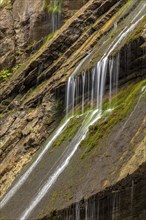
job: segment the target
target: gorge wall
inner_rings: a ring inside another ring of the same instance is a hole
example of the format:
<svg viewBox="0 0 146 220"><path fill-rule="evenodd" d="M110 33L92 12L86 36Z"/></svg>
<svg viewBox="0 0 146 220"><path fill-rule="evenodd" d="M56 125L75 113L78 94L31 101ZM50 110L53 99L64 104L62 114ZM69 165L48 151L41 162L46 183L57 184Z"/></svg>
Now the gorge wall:
<svg viewBox="0 0 146 220"><path fill-rule="evenodd" d="M33 0L32 1L28 0L20 1L22 0L7 1L9 0L3 0L0 4L0 64L0 70L5 69L10 69L18 63L24 61L24 59L30 55L30 52L34 52L42 45L44 41L44 37L53 32L52 28L53 23L52 19L52 15L56 13L54 4L52 9L52 0L41 0L37 1ZM66 1L56 1L60 3L60 13L61 15L58 22L59 27L68 19L80 8L86 3L82 0L74 1L64 0Z"/></svg>
<svg viewBox="0 0 146 220"><path fill-rule="evenodd" d="M120 56L119 65L119 93L113 92L113 96L118 97L118 106L109 117L89 129L89 135L81 144L66 170L62 174L51 190L30 217L37 219L85 219L86 203L93 207L98 200L102 200L100 213L109 208L107 214L109 219L119 220L128 218L124 205L126 200L129 207L128 213L131 213L131 200L126 199L135 192L136 199L139 195L141 205L137 204L137 210L140 216L133 215L132 220L145 217L145 209L143 205L145 198L138 189L142 187L145 192L145 178L144 174L145 166L145 142L144 128L145 124L145 96L142 91L145 91L146 63L146 28L144 12L144 1L128 0L117 0L63 1L61 11L61 26L58 31L51 33L51 17L49 8L52 1L22 1L16 0L0 5L0 64L1 74L5 73L5 69L9 69L8 75L1 77L0 94L0 136L1 140L0 147L0 157L1 162L0 169L1 197L5 194L10 186L16 183L21 175L20 171L24 172L28 163L33 157L36 152L40 153L43 146L47 144L50 136L65 115L65 96L66 84L69 77L88 54L89 58L79 70L78 74L81 78L83 72L89 73L89 79L93 68L103 55L106 49L126 27L139 21L135 27L113 51L110 59ZM53 145L41 166L43 171L47 173L49 169L63 152L82 122L82 118L76 118L64 132L63 136ZM20 193L2 213L4 218L10 218L12 214L17 216L21 210L13 209L12 213L9 213L15 203L19 202L20 195L24 195L24 203L27 202L27 186L23 186ZM121 204L125 213L120 217L118 204L113 207L113 200L119 201L120 194L124 195ZM87 215L87 219L96 219L96 211L91 210ZM109 71L106 83L106 92L109 88ZM34 176L41 179L39 168ZM113 191L118 190L119 194L115 199ZM108 217L104 214L100 214L100 220ZM82 217L75 217L80 213ZM107 93L104 100L108 99ZM34 189L32 184L30 191ZM135 199L133 203L136 208ZM136 170L141 167L138 172Z"/></svg>
<svg viewBox="0 0 146 220"><path fill-rule="evenodd" d="M54 211L50 217L43 217L42 220L62 220L66 219L77 220L77 219L84 220L99 220L106 219L111 220L115 219L120 220L124 220L128 219L132 220L145 219L146 215L146 210L145 206L146 202L146 195L145 197L146 187L145 183L146 181L146 164L143 164L140 168L131 175L130 175L115 185L108 188L104 191L99 193L92 196L86 200L82 200L78 203L74 203L69 207L63 210L59 211Z"/></svg>

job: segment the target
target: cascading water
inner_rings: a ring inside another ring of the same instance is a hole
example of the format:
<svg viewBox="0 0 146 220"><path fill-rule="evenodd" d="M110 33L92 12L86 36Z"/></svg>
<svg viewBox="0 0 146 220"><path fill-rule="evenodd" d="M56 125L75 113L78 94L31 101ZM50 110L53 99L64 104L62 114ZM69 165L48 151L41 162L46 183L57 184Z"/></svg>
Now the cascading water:
<svg viewBox="0 0 146 220"><path fill-rule="evenodd" d="M103 56L100 60L90 72L86 72L81 70L85 63L90 57L89 53L80 63L68 80L66 94L66 112L67 116L66 120L62 126L58 129L55 135L36 160L18 181L11 189L6 195L0 203L1 207L4 207L9 201L13 197L28 178L29 176L33 174L34 168L36 168L51 145L62 132L68 123L70 119L70 113L74 118L75 107L80 101L82 102L81 107L81 111L83 115L85 111L85 103L90 104L90 111L86 114L83 122L81 126L67 147L57 161L51 168L48 173L43 176L42 181L38 185L32 196L29 198L26 204L22 205L21 213L18 214L17 218L23 220L28 219L35 208L48 192L61 174L68 165L73 156L77 150L82 140L84 140L88 132L90 126L96 122L101 118L103 111L103 100L106 88L106 84L109 86L109 97L110 109L111 105L112 92L115 87L117 89L119 70L119 55L115 58L111 58L110 56L113 51L122 41L136 26L143 17L141 17L138 21L133 20L129 28L125 27L123 31L118 35L108 48ZM80 219L80 211L78 205L76 208L76 215L78 220ZM91 214L88 211L88 205L87 203L86 214L86 219L90 219L87 216ZM93 217L95 211L93 206L93 210L91 216ZM109 77L109 83L107 84L107 77Z"/></svg>
<svg viewBox="0 0 146 220"><path fill-rule="evenodd" d="M60 161L58 162L58 166L56 167L52 176L50 176L42 188L31 202L26 210L22 214L20 218L22 220L24 220L28 218L33 210L43 198L56 181L57 179L67 166L69 162L77 150L82 140L84 140L88 132L89 127L99 120L101 118L102 112L103 98L105 90L106 81L108 70L112 75L115 73L116 82L118 82L119 68L119 54L115 61L111 61L118 65L113 68L110 61L109 57L111 53L115 48L115 42L113 42L108 49L104 55L91 72L92 76L87 78L92 81L90 82L91 86L88 96L92 98L90 98L91 103L93 103L95 98L94 94L97 94L95 100L98 100L99 105L85 116L85 119L83 124L72 140L68 147L67 152L64 152L64 154ZM71 109L72 115L74 114L75 102L79 97L77 97L77 90L79 90L78 85L80 88L78 81L81 81L82 85L87 83L86 82L86 77L81 77L81 79L76 79L79 77L78 74L85 61L90 57L89 53L80 63L73 73L68 79L67 88L66 112L68 117L69 112ZM125 29L119 34L117 38L119 38L117 45L128 35L129 29L132 30L138 23L138 21L130 26L133 26L128 29ZM95 75L98 80L93 81ZM82 79L85 81L85 83L82 82ZM112 85L109 86L112 88ZM84 102L84 99L81 100ZM116 87L117 89L117 84ZM83 102L82 105L83 107ZM109 70L110 67L110 71Z"/></svg>
<svg viewBox="0 0 146 220"><path fill-rule="evenodd" d="M34 162L28 169L21 177L17 182L4 197L2 201L0 202L0 206L1 208L5 206L5 205L9 200L18 190L26 181L30 175L42 159L45 154L49 149L55 140L60 136L64 129L66 127L70 120L70 118L68 118L58 129L55 133L54 135L42 151Z"/></svg>
<svg viewBox="0 0 146 220"><path fill-rule="evenodd" d="M117 220L118 218L118 213L120 205L119 200L119 195L118 191L115 191L113 194L113 199L112 214L112 220Z"/></svg>
<svg viewBox="0 0 146 220"><path fill-rule="evenodd" d="M54 32L60 27L61 17L61 1L57 0L52 0L51 5L52 10L51 13L52 27L52 32Z"/></svg>
<svg viewBox="0 0 146 220"><path fill-rule="evenodd" d="M111 104L112 94L112 89L116 88L117 89L118 82L119 68L119 53L118 56L114 59L110 59L107 57L99 61L91 71L91 73L85 74L84 70L80 76L74 74L70 77L69 77L67 85L67 106L66 104L67 114L72 108L72 114L74 114L75 102L77 106L77 103L80 102L80 96L83 98L81 99L82 105L82 115L84 112L85 99L89 99L89 102L91 109L97 108L101 114L102 110L103 100L105 89L106 82L107 78L107 73L109 72L110 73L110 77L109 86L110 87L109 92L110 90L109 95L110 102ZM80 86L82 90L80 92ZM88 85L90 85L89 87L88 89Z"/></svg>
<svg viewBox="0 0 146 220"><path fill-rule="evenodd" d="M76 213L76 220L80 220L80 204L78 203L76 203L76 209L75 207Z"/></svg>

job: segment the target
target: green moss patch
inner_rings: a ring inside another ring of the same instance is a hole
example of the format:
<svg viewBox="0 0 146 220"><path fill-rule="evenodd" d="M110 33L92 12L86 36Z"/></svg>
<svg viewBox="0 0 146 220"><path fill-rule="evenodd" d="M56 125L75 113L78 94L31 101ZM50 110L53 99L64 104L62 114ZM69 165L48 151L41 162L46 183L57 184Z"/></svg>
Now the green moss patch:
<svg viewBox="0 0 146 220"><path fill-rule="evenodd" d="M97 147L100 139L103 138L107 137L113 127L120 122L127 116L130 114L134 107L139 97L140 93L141 90L144 85L146 85L146 80L144 80L138 83L134 83L129 86L128 87L123 89L113 98L112 103L112 107L115 109L106 117L102 117L97 123L90 127L89 132L86 138L86 139L81 142L80 147L84 147L86 148L81 158L83 159L86 155L89 152L95 147ZM107 108L108 103L106 101L104 104L104 109L108 109Z"/></svg>
<svg viewBox="0 0 146 220"><path fill-rule="evenodd" d="M13 73L17 71L17 69L22 65L20 64L19 64L15 66L10 70L8 69L2 69L4 70L0 71L0 81L3 80L1 81L5 80L5 81L9 79L9 78Z"/></svg>
<svg viewBox="0 0 146 220"><path fill-rule="evenodd" d="M0 9L5 7L5 8L9 10L10 9L12 9L12 4L11 0L1 0L0 3Z"/></svg>
<svg viewBox="0 0 146 220"><path fill-rule="evenodd" d="M53 147L56 147L61 145L64 141L68 142L72 140L74 136L82 124L84 117L85 116L81 116L79 117L75 117L71 118L71 119L67 127L59 138L54 142Z"/></svg>
<svg viewBox="0 0 146 220"><path fill-rule="evenodd" d="M10 70L5 69L1 71L0 74L0 80L6 80L11 76L12 72L8 71Z"/></svg>
<svg viewBox="0 0 146 220"><path fill-rule="evenodd" d="M48 6L48 11L51 13L61 13L62 9L62 0L58 0L58 1L57 5L54 4L54 0L51 0L50 3L49 8Z"/></svg>
<svg viewBox="0 0 146 220"><path fill-rule="evenodd" d="M142 36L142 32L144 31L144 27L146 23L146 15L141 21L139 24L135 29L129 36L126 42L127 44L131 42L132 42L137 39L141 36Z"/></svg>

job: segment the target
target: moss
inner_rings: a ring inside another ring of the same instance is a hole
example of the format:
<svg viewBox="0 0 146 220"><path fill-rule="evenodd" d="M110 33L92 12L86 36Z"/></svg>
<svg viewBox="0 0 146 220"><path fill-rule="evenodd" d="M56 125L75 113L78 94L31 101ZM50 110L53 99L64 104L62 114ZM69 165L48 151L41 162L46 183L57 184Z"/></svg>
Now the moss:
<svg viewBox="0 0 146 220"><path fill-rule="evenodd" d="M46 10L48 10L49 5L48 0L43 0L43 8L44 12Z"/></svg>
<svg viewBox="0 0 146 220"><path fill-rule="evenodd" d="M16 72L21 65L22 64L18 64L12 68L12 71L13 73Z"/></svg>
<svg viewBox="0 0 146 220"><path fill-rule="evenodd" d="M0 80L9 80L7 79L11 76L12 72L11 72L7 69L5 69L1 71L0 74Z"/></svg>
<svg viewBox="0 0 146 220"><path fill-rule="evenodd" d="M30 66L32 62L36 60L39 56L40 55L44 52L51 39L53 38L56 32L52 33L50 33L45 39L45 41L38 51L34 54L28 58L28 59L27 61L20 65L20 69L19 67L14 77L14 79L18 77L20 75Z"/></svg>
<svg viewBox="0 0 146 220"><path fill-rule="evenodd" d="M54 0L51 0L50 5L48 9L49 12L52 13L61 13L62 9L62 0L58 0L58 1L57 5L54 4Z"/></svg>
<svg viewBox="0 0 146 220"><path fill-rule="evenodd" d="M4 117L4 114L0 114L0 119Z"/></svg>
<svg viewBox="0 0 146 220"><path fill-rule="evenodd" d="M86 148L81 158L83 159L89 151L90 152L94 147L98 146L98 141L102 138L106 138L107 136L110 132L113 127L120 122L127 116L128 116L134 107L138 99L141 89L145 84L146 86L146 80L144 80L138 83L134 84L133 84L123 89L114 97L112 101L112 105L114 109L107 117L102 117L97 123L90 127L89 132L85 140L84 139L80 145L80 147L86 147ZM106 109L108 104L109 103L105 102L103 108Z"/></svg>
<svg viewBox="0 0 146 220"><path fill-rule="evenodd" d="M137 39L141 36L143 31L144 31L144 27L146 23L146 15L141 21L137 27L135 29L129 36L129 37L126 42L127 44L135 40L136 39Z"/></svg>
<svg viewBox="0 0 146 220"><path fill-rule="evenodd" d="M6 80L4 81L8 80L11 75L18 70L18 69L21 65L22 64L18 64L11 69L12 70L8 69L3 69L0 73L0 80Z"/></svg>
<svg viewBox="0 0 146 220"><path fill-rule="evenodd" d="M140 22L138 26L137 24L137 27L131 32L130 33L124 40L125 44L126 45L127 45L133 42L137 39L141 37L142 37L142 32L143 32L146 21L146 15ZM121 45L119 46L112 52L112 56L116 56L114 55L116 54L120 51ZM114 34L114 37L119 31L118 29Z"/></svg>
<svg viewBox="0 0 146 220"><path fill-rule="evenodd" d="M133 6L135 9L137 3L133 2L133 0L128 0L110 19L99 29L96 30L98 31L94 33L96 34L88 38L88 42L92 42L92 38L94 38L98 39L98 42L96 47L97 51L88 65L87 69L89 69L93 67L102 56L109 46L113 41L113 40L121 31L125 26L125 21L127 24L127 21L126 20L129 14L128 12L127 14L127 8L128 10L130 9L132 10ZM99 18L101 19L97 20L93 27L98 25L103 18ZM105 42L102 47L102 50L99 51L98 47L101 45L101 42ZM116 20L118 25L116 29L114 27L114 23L116 22ZM116 54L119 50L121 46L121 44L116 48L118 48L116 52ZM112 56L115 56L115 52L114 55L112 52ZM100 39L101 40L103 41L100 42Z"/></svg>
<svg viewBox="0 0 146 220"><path fill-rule="evenodd" d="M12 4L11 0L2 0L0 3L0 9L5 7L5 8L9 10L12 9Z"/></svg>
<svg viewBox="0 0 146 220"><path fill-rule="evenodd" d="M70 121L67 127L59 138L54 142L53 147L56 147L61 145L64 141L69 141L67 142L71 141L74 136L80 127L82 123L84 117L82 116L78 117L73 117Z"/></svg>

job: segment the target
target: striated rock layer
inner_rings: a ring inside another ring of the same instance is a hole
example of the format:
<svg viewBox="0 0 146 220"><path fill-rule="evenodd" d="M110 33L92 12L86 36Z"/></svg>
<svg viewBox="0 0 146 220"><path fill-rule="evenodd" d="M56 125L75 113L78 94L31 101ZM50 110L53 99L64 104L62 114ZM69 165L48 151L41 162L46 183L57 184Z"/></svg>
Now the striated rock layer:
<svg viewBox="0 0 146 220"><path fill-rule="evenodd" d="M92 196L86 200L81 200L80 202L72 204L71 206L63 210L56 212L55 210L50 217L44 217L40 219L45 220L59 220L70 219L75 220L78 218L81 220L96 219L100 220L105 219L111 220L114 219L123 220L127 220L127 219L131 220L146 219L146 210L145 206L146 202L146 164L142 164L133 174L128 176L124 179L116 184L99 193Z"/></svg>
<svg viewBox="0 0 146 220"><path fill-rule="evenodd" d="M7 69L12 68L15 64L23 61L32 51L36 51L42 44L44 40L42 39L52 32L52 12L49 8L51 7L51 0L23 0L25 1L18 0L12 1L4 0L4 4L0 4L0 71L4 68ZM82 0L75 1L71 1L67 0L63 2L61 9L61 15L59 27L69 18L81 7L86 3Z"/></svg>
<svg viewBox="0 0 146 220"><path fill-rule="evenodd" d="M0 106L1 115L0 123L1 127L0 136L1 140L0 147L1 164L0 168L1 186L1 196L4 194L24 165L28 162L57 126L60 120L64 116L65 110L64 104L65 96L65 86L68 77L85 55L93 51L92 55L85 68L90 69L101 57L105 50L104 46L104 42L112 40L115 35L129 22L129 14L142 2L123 0L90 0L71 18L64 24L60 30L46 40L40 49L26 60L16 72L14 72L7 82L1 81ZM28 1L23 1L24 11L22 6L20 13L19 7L22 3L18 0L13 1L13 9L10 7L0 9L0 37L3 46L0 51L2 54L1 62L4 68L12 67L16 60L14 52L20 51L25 51L26 45L32 40L37 40L45 36L49 33L48 23L44 18L44 11L42 11L42 1L32 1L27 5ZM71 170L71 176L63 176L57 189L58 193L53 192L50 201L55 201L48 205L44 204L45 210L41 215L41 217L55 209L62 208L82 198L86 191L88 197L97 190L97 179L99 190L102 190L102 186L106 187L125 177L128 172L125 160L121 159L118 165L123 167L120 177L115 177L109 181L106 174L100 176L100 180L94 177L94 172L89 171L96 171L94 162L88 172L87 179L83 174L82 180L78 179L81 174L87 172L82 172L83 166L77 177L74 173L79 168L75 166L74 171ZM119 85L121 86L125 83L129 84L130 82L139 80L145 78L146 68L146 34L145 17L139 25L113 53L113 57L120 52L120 78ZM141 116L138 112L128 128L131 132L131 139L121 145L127 146L139 129L143 128L144 114L144 101L141 104ZM77 8L72 8L74 4L69 4L64 0L64 11L69 7L75 11L83 4L78 2ZM140 157L138 157L138 163L134 159L132 163L134 169L129 168L131 173L140 165ZM137 148L136 155L142 155L144 145ZM119 156L111 160L111 169L108 174L109 176L113 170L112 163L119 160ZM104 153L101 153L100 162L104 158L105 163L110 153L108 149L107 156L104 157ZM66 180L73 180L77 179L77 183L72 181L71 184ZM100 167L97 161L97 167L104 168L103 162ZM129 155L126 156L132 159L133 152ZM66 16L65 19L68 19L69 15L65 12ZM92 183L93 189L88 186ZM87 163L93 159L88 158ZM65 184L65 189L60 193ZM140 136L140 142L144 138ZM8 19L11 22L4 22ZM95 160L100 156L96 155ZM120 148L120 138L118 142ZM117 142L114 143L116 149ZM83 189L79 192L82 185ZM132 129L137 125L135 130ZM133 146L137 146L134 142Z"/></svg>

